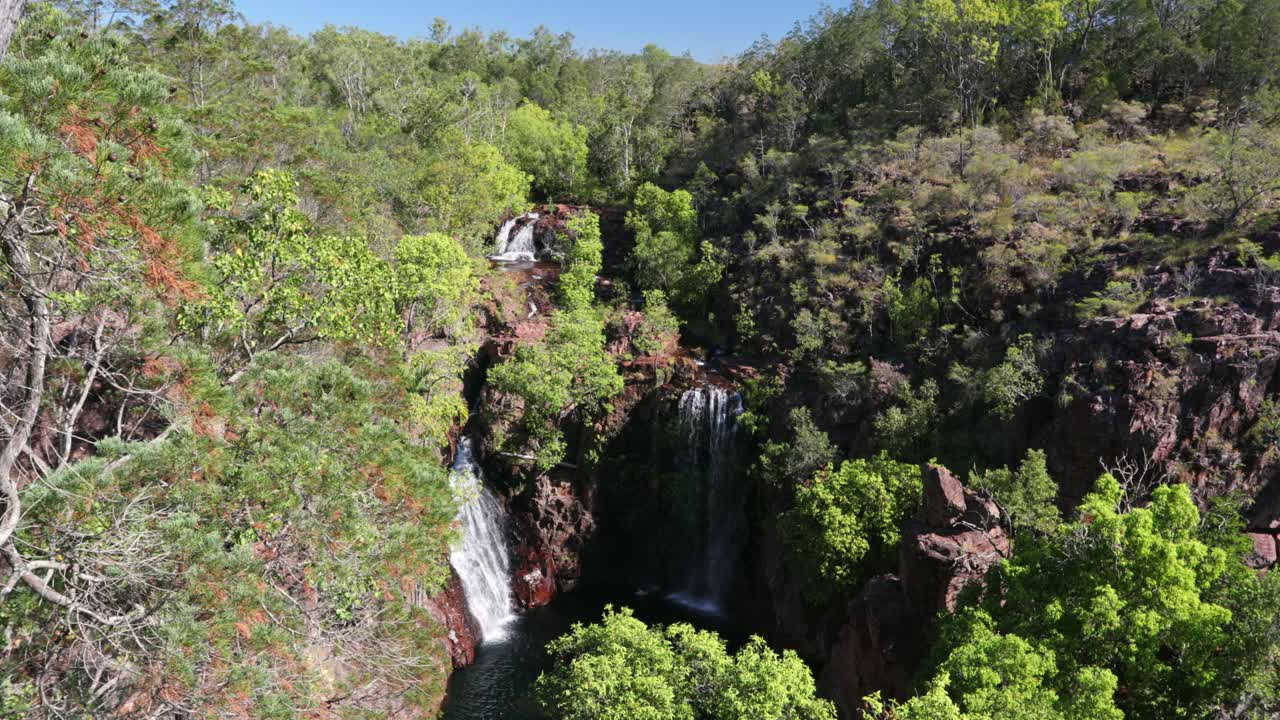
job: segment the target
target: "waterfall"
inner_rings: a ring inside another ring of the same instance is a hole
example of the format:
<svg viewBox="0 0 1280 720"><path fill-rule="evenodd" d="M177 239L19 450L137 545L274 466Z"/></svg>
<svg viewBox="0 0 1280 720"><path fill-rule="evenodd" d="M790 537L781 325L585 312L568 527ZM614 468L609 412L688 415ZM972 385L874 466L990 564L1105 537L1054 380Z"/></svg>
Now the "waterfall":
<svg viewBox="0 0 1280 720"><path fill-rule="evenodd" d="M494 260L509 262L536 261L536 246L534 237L536 222L539 216L536 212L525 215L509 220L501 227L495 239L495 254L489 257ZM521 226L516 229L517 223Z"/></svg>
<svg viewBox="0 0 1280 720"><path fill-rule="evenodd" d="M741 395L714 385L687 390L680 399L678 407L680 427L686 439L688 467L697 469L704 483L705 513L702 523L702 551L700 557L695 558L686 590L676 598L706 610L718 611L730 586L744 543L747 524L740 479L726 468L731 458L737 418L743 409Z"/></svg>
<svg viewBox="0 0 1280 720"><path fill-rule="evenodd" d="M512 577L502 508L495 495L485 486L480 468L473 456L470 438L463 437L459 442L450 477L454 493L462 505L458 517L463 535L451 551L450 560L461 581L469 611L478 624L484 641L498 640L504 637L507 625L515 615L511 587Z"/></svg>

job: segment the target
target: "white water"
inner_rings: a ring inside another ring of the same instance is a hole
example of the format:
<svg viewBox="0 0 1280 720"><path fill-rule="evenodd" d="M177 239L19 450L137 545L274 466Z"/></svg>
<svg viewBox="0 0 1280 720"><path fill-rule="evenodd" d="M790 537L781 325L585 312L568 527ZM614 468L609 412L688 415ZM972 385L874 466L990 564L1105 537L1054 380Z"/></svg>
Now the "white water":
<svg viewBox="0 0 1280 720"><path fill-rule="evenodd" d="M530 213L510 220L502 225L495 239L495 254L489 257L494 260L509 262L536 261L536 247L534 235L536 221L540 215L536 213ZM523 223L517 231L516 227L517 223Z"/></svg>
<svg viewBox="0 0 1280 720"><path fill-rule="evenodd" d="M479 626L483 641L499 640L505 636L507 627L515 615L511 586L512 577L502 507L493 493L485 487L480 467L473 457L470 439L462 438L459 443L451 473L451 482L455 495L462 504L458 517L462 531L462 538L451 551L450 560L461 581L469 611Z"/></svg>
<svg viewBox="0 0 1280 720"><path fill-rule="evenodd" d="M685 391L679 402L679 422L687 443L687 462L691 468L699 468L704 482L706 513L703 524L702 554L694 562L686 591L671 596L675 600L704 612L719 610L731 583L745 537L746 521L740 478L726 472L726 464L732 451L737 419L743 410L741 395L719 387L707 386Z"/></svg>

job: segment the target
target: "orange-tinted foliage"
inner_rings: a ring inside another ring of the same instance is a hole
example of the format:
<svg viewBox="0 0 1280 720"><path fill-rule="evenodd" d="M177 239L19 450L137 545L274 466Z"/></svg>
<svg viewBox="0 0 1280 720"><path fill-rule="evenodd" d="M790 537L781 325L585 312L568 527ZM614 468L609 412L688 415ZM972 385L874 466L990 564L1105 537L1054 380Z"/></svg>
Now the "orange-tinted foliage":
<svg viewBox="0 0 1280 720"><path fill-rule="evenodd" d="M74 115L72 120L62 126L59 131L65 135L70 142L73 150L86 159L92 162L96 161L98 138L89 123Z"/></svg>

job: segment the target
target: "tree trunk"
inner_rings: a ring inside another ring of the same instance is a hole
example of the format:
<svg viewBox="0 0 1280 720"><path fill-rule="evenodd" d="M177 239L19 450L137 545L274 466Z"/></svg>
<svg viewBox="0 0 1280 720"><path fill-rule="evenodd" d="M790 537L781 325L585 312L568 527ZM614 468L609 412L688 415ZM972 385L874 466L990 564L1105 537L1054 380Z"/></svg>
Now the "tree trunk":
<svg viewBox="0 0 1280 720"><path fill-rule="evenodd" d="M3 61L11 39L24 8L26 0L0 0L0 61Z"/></svg>

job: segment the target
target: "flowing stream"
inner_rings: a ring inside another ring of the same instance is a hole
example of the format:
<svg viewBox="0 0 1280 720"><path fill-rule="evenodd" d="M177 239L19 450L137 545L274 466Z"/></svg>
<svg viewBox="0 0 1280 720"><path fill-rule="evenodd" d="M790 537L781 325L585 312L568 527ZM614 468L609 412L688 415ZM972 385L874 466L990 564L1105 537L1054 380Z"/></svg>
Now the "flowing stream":
<svg viewBox="0 0 1280 720"><path fill-rule="evenodd" d="M741 394L711 385L688 390L682 395L678 406L680 427L686 439L686 465L700 475L705 495L700 556L692 564L685 589L672 598L708 612L722 611L743 547L747 521L739 479L729 470L738 415L743 411Z"/></svg>
<svg viewBox="0 0 1280 720"><path fill-rule="evenodd" d="M501 640L515 615L511 586L511 567L502 507L492 492L484 486L482 471L474 458L470 439L465 437L460 440L451 473L451 481L454 491L463 503L459 515L463 537L452 550L450 558L462 584L469 611L478 624L485 642Z"/></svg>

